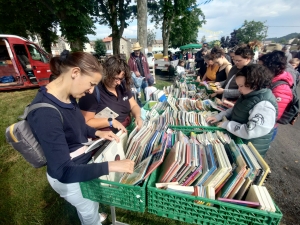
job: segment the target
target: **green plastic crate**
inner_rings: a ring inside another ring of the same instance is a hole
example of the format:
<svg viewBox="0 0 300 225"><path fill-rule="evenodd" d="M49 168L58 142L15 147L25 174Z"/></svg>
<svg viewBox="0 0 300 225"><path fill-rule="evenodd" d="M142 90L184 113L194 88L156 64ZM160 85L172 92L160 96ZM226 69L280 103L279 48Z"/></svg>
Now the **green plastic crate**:
<svg viewBox="0 0 300 225"><path fill-rule="evenodd" d="M197 132L212 131L212 132L217 130L222 131L226 131L226 129L220 127L216 127L200 126L182 126L178 125L178 126L173 125L169 125L168 127L173 130L179 130L185 133L193 132Z"/></svg>
<svg viewBox="0 0 300 225"><path fill-rule="evenodd" d="M213 225L278 225L283 215L278 207L275 205L276 209L275 213L265 211L237 205L226 203L220 201L188 195L159 189L154 186L159 177L161 166L151 174L147 187L147 202L148 212L161 216L194 224ZM184 127L184 129L178 129L188 135L190 132L201 133L205 131L211 131L220 130L209 127L202 127L201 130L196 130L192 127ZM243 144L241 138L231 135L237 144ZM199 200L208 203L213 204L213 206L208 206L205 204L201 204L195 203L195 200Z"/></svg>
<svg viewBox="0 0 300 225"><path fill-rule="evenodd" d="M147 187L147 207L148 212L156 215L194 224L213 225L278 225L282 217L282 213L276 205L276 212L274 213L242 206L226 203L220 201L203 198L159 189L155 187L156 180L158 179L159 173L161 168L160 167L151 174ZM209 206L195 203L195 200L199 200L208 203L213 204L213 206Z"/></svg>
<svg viewBox="0 0 300 225"><path fill-rule="evenodd" d="M148 101L148 103L147 101L143 107L144 110L150 111L152 108L155 103L159 103L156 101ZM153 105L151 105L152 103Z"/></svg>
<svg viewBox="0 0 300 225"><path fill-rule="evenodd" d="M120 183L97 179L85 182L81 182L80 185L83 197L89 199L93 201L98 202L112 206L138 212L145 212L146 200L146 192L147 180L143 182L143 186L134 186ZM108 183L112 186L107 186Z"/></svg>

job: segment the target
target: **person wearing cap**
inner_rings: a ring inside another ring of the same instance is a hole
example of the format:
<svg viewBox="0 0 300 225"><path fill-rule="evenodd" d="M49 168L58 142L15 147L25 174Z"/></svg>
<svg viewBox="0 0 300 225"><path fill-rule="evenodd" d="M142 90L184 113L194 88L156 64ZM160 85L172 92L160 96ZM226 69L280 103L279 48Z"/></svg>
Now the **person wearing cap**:
<svg viewBox="0 0 300 225"><path fill-rule="evenodd" d="M133 51L130 55L130 57L128 63L129 66L131 71L132 71L135 73L136 77L141 77L139 76L145 77L141 87L143 90L147 87L148 79L153 76L151 76L147 59L141 51L140 51L142 48L139 43L140 42L138 42L133 45Z"/></svg>
<svg viewBox="0 0 300 225"><path fill-rule="evenodd" d="M157 88L153 86L154 82L153 76L152 78L151 76L148 80L148 85L145 89L146 102L147 101L149 101L151 96L153 93L154 92L158 89Z"/></svg>

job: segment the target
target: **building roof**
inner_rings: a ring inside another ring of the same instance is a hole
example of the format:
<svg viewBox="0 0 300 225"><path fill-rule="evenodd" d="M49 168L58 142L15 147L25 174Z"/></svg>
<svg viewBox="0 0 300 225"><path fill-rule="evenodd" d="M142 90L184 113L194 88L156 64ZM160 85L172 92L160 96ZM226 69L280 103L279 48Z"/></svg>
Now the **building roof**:
<svg viewBox="0 0 300 225"><path fill-rule="evenodd" d="M103 39L103 42L111 42L112 41L112 37L107 37Z"/></svg>
<svg viewBox="0 0 300 225"><path fill-rule="evenodd" d="M163 44L163 40L155 40L154 43L157 44Z"/></svg>

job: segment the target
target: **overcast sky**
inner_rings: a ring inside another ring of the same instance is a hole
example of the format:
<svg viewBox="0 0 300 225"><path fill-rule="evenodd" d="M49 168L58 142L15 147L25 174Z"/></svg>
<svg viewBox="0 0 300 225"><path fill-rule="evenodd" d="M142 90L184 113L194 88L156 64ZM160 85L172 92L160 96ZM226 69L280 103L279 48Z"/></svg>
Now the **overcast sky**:
<svg viewBox="0 0 300 225"><path fill-rule="evenodd" d="M199 29L198 36L199 41L204 34L206 37L207 41L218 39L223 36L229 35L235 29L237 29L242 26L244 20L264 21L268 27L267 37L280 37L295 32L300 33L300 25L299 21L300 9L300 0L246 0L242 1L238 0L214 0L207 4L198 6L202 9L207 22L203 25L203 29ZM111 28L104 26L96 25L96 36L88 36L90 40L94 40L98 38L103 38L111 34ZM129 24L129 27L125 29L123 37L130 38L137 38L137 24L136 20ZM156 39L162 39L161 34L161 29L156 29ZM147 28L153 29L155 25L148 22ZM197 3L199 4L207 0L198 0Z"/></svg>

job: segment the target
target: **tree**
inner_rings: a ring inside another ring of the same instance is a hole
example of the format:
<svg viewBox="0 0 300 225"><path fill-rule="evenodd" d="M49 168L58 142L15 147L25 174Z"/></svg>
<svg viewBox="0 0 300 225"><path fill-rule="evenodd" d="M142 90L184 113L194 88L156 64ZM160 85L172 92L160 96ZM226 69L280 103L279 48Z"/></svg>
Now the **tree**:
<svg viewBox="0 0 300 225"><path fill-rule="evenodd" d="M209 45L211 48L216 47L220 47L221 46L221 42L219 40L215 40L210 42L209 41Z"/></svg>
<svg viewBox="0 0 300 225"><path fill-rule="evenodd" d="M175 18L171 27L169 42L169 46L175 48L179 47L186 44L193 43L197 43L198 31L198 27L202 26L202 23L206 21L202 20L201 22L199 19L200 16L204 17L203 13L202 13L201 9L195 8L197 9L195 9L191 11L185 11L181 17L177 18Z"/></svg>
<svg viewBox="0 0 300 225"><path fill-rule="evenodd" d="M150 46L151 48L154 42L156 37L156 32L155 34L154 29L150 30L151 29L148 29L147 36L147 47Z"/></svg>
<svg viewBox="0 0 300 225"><path fill-rule="evenodd" d="M148 2L148 6L149 14L152 15L151 22L155 22L156 27L157 27L161 26L163 43L163 53L164 55L168 55L168 49L171 30L173 27L174 19L179 19L186 13L188 8L193 8L196 4L196 0L154 0Z"/></svg>
<svg viewBox="0 0 300 225"><path fill-rule="evenodd" d="M242 26L242 27L237 30L237 38L241 41L239 42L247 43L250 41L256 40L261 41L265 39L267 31L267 26L263 25L265 24L265 22L255 21L249 21L245 20L243 25Z"/></svg>
<svg viewBox="0 0 300 225"><path fill-rule="evenodd" d="M201 39L201 43L205 43L206 42L206 38L204 34Z"/></svg>
<svg viewBox="0 0 300 225"><path fill-rule="evenodd" d="M137 28L138 26L137 34L138 40L142 48L141 50L144 54L145 52L145 48L147 48L147 0L138 0L137 3Z"/></svg>
<svg viewBox="0 0 300 225"><path fill-rule="evenodd" d="M221 36L220 43L221 47L226 48L230 47L230 43L229 36L226 37L226 39L224 35L222 38Z"/></svg>
<svg viewBox="0 0 300 225"><path fill-rule="evenodd" d="M95 42L95 51L98 55L103 56L106 54L106 46L102 39L97 39Z"/></svg>
<svg viewBox="0 0 300 225"><path fill-rule="evenodd" d="M285 38L283 38L278 41L278 42L282 44L287 44L287 42Z"/></svg>
<svg viewBox="0 0 300 225"><path fill-rule="evenodd" d="M42 37L42 44L46 51L51 52L51 43L57 39L56 31L58 23L58 19L38 0L26 1L24 0L21 5L18 1L5 1L1 0L0 3L0 21L6 21L0 23L0 27L1 33L13 34L25 37L34 36L36 35Z"/></svg>
<svg viewBox="0 0 300 225"><path fill-rule="evenodd" d="M236 46L237 44L238 46L239 40L237 36L237 30L235 30L230 34L231 36L229 42L229 47L232 48Z"/></svg>
<svg viewBox="0 0 300 225"><path fill-rule="evenodd" d="M96 0L97 3L96 14L98 18L97 19L101 25L107 25L112 29L112 33L111 35L113 43L113 54L120 54L120 40L123 34L125 28L129 25L126 21L127 20L131 17L134 12L136 12L136 5L134 6L130 6L128 5L132 2L129 0L117 0L119 1L111 0Z"/></svg>

